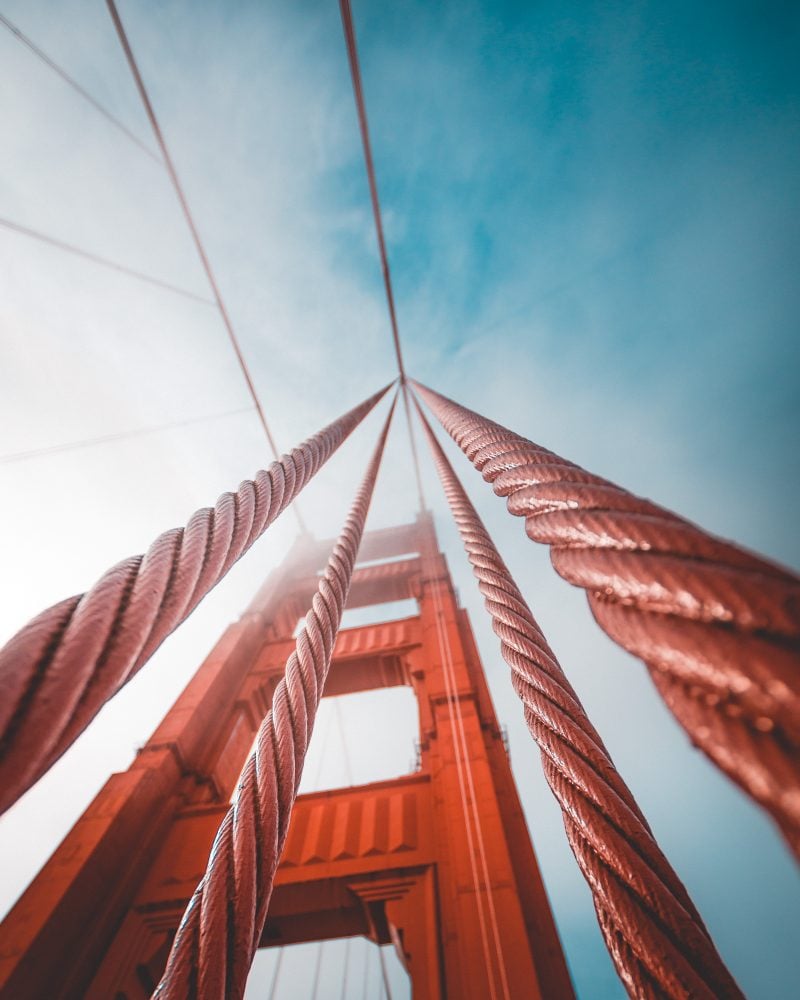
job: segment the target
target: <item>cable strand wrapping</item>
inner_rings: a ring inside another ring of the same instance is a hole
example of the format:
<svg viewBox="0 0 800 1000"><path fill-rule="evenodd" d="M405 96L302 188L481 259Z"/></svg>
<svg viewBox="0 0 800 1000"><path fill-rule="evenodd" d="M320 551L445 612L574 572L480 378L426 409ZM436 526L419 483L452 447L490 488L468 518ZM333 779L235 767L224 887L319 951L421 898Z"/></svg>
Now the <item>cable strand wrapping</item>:
<svg viewBox="0 0 800 1000"><path fill-rule="evenodd" d="M186 526L162 533L144 554L124 560L106 572L91 589L43 611L14 635L0 651L0 814L37 781L85 729L105 703L138 672L172 631L180 625L237 561L290 504L304 486L388 391L386 387L343 415L239 487L237 494L224 493L214 507L197 510Z"/></svg>
<svg viewBox="0 0 800 1000"><path fill-rule="evenodd" d="M184 913L162 978L153 995L160 1000L232 1000L243 997L247 976L264 928L274 878L287 832L306 754L344 608L394 406L393 404L364 478L319 584L268 712L257 733L254 749L244 767L234 802L222 821L210 853L207 869Z"/></svg>
<svg viewBox="0 0 800 1000"><path fill-rule="evenodd" d="M524 517L526 533L533 540L550 546L552 565L563 578L585 590L596 622L614 641L644 661L657 689L694 744L774 818L795 855L800 857L800 580L789 570L708 533L679 516L589 472L417 382L412 383L449 434L514 515Z"/></svg>
<svg viewBox="0 0 800 1000"><path fill-rule="evenodd" d="M560 806L568 840L592 894L601 930L622 982L632 997L676 1000L742 998L741 992L723 963L687 891L658 846L645 819L606 750L435 437L424 415L419 411L442 484L501 645L501 652L512 671L512 685L523 703L527 728L540 749L545 777Z"/></svg>

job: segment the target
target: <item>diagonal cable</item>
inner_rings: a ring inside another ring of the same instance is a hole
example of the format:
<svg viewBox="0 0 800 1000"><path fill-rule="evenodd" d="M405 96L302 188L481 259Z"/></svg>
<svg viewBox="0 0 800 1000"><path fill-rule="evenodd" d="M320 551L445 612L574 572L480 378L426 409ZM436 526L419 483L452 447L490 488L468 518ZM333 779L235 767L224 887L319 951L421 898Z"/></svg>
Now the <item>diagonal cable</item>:
<svg viewBox="0 0 800 1000"><path fill-rule="evenodd" d="M800 579L789 570L707 532L674 513L599 476L419 383L412 383L424 400L496 495L507 498L509 512L525 518L525 532L534 541L550 546L553 568L570 583L585 590L595 620L613 640L643 660L661 697L697 747L774 817L795 855L800 856Z"/></svg>
<svg viewBox="0 0 800 1000"><path fill-rule="evenodd" d="M49 446L0 455L0 465L9 464L99 445L185 427L251 412L251 407L248 407L156 425Z"/></svg>
<svg viewBox="0 0 800 1000"><path fill-rule="evenodd" d="M253 750L244 767L235 798L218 829L206 869L180 921L164 974L153 996L159 1000L241 1000L252 961L262 936L277 871L342 616L394 408L393 403L343 528L322 575L269 710L259 728Z"/></svg>
<svg viewBox="0 0 800 1000"><path fill-rule="evenodd" d="M0 23L45 64L76 92L145 153L162 167L163 163L156 153L134 133L116 116L98 101L65 70L40 48L9 19L0 12Z"/></svg>
<svg viewBox="0 0 800 1000"><path fill-rule="evenodd" d="M132 556L108 570L88 592L68 598L37 615L0 649L0 814L41 777L85 729L106 702L122 688L284 510L387 392L388 386L343 415L252 479L244 481L235 493L223 493L215 507L197 510L186 526L162 533L144 555Z"/></svg>
<svg viewBox="0 0 800 1000"><path fill-rule="evenodd" d="M685 1000L689 997L706 1000L742 1000L742 995L721 959L687 891L661 851L629 788L623 781L475 509L417 404L418 411L441 482L501 645L501 653L511 669L512 684L523 704L527 726L539 747L545 776L560 806L569 843L590 888L601 929L616 968L631 997Z"/></svg>
<svg viewBox="0 0 800 1000"><path fill-rule="evenodd" d="M253 402L266 438L275 458L279 458L279 451L267 422L255 385L218 285L202 240L195 222L147 90L114 0L107 0L107 5L127 61L159 147L203 268ZM307 530L296 504L293 509L301 530Z"/></svg>
<svg viewBox="0 0 800 1000"><path fill-rule="evenodd" d="M68 253L79 256L92 262L190 299L205 305L214 306L215 302L195 293L105 257L86 250L41 232L22 225L11 220L0 217L0 226L16 233L39 241Z"/></svg>

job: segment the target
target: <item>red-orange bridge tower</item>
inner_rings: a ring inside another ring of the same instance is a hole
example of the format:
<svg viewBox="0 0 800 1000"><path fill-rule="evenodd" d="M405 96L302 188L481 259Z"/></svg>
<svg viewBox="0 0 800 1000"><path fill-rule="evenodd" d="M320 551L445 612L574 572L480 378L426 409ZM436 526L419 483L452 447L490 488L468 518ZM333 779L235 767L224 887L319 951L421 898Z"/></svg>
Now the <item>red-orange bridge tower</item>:
<svg viewBox="0 0 800 1000"><path fill-rule="evenodd" d="M469 622L460 608L428 514L411 524L365 535L347 604L350 609L413 597L419 605L416 616L340 631L324 693L329 696L408 684L417 696L421 764L416 772L394 780L300 796L295 805L261 943L263 947L360 935L382 944L392 942L411 979L414 999L502 997L571 998L571 985ZM126 772L113 775L13 909L2 927L0 993L11 998L147 998L160 979L177 925L202 874L218 827L226 812L244 762L292 648L292 633L308 605L330 545L303 537L272 574L241 619L230 626Z"/></svg>

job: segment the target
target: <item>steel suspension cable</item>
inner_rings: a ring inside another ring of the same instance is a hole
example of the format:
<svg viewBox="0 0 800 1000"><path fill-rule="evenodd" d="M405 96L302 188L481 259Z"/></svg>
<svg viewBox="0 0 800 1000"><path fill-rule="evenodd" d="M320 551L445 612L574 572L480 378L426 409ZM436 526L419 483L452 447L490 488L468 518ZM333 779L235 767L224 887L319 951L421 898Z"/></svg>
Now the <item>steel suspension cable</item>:
<svg viewBox="0 0 800 1000"><path fill-rule="evenodd" d="M40 48L12 22L0 12L0 23L46 65L53 71L88 103L111 123L141 150L162 167L163 163L156 153L116 116L99 102L66 71Z"/></svg>
<svg viewBox="0 0 800 1000"><path fill-rule="evenodd" d="M401 385L403 389L403 400L421 511L425 509L425 500L406 384L406 375L399 334L391 275L385 238L363 89L355 31L350 0L340 0L340 9L357 112L371 202L393 342Z"/></svg>
<svg viewBox="0 0 800 1000"><path fill-rule="evenodd" d="M0 813L6 809L59 758L112 696L136 674L169 635L288 506L388 390L388 386L343 415L233 492L221 495L215 507L198 510L184 527L165 532L154 541L145 555L134 556L112 567L88 592L67 599L37 615L0 650Z"/></svg>
<svg viewBox="0 0 800 1000"><path fill-rule="evenodd" d="M43 233L5 218L0 218L0 226L19 235L31 238L65 252L72 254L154 286L208 306L216 306L213 301L195 293L110 259Z"/></svg>
<svg viewBox="0 0 800 1000"><path fill-rule="evenodd" d="M402 385L404 408L409 436L409 440L418 494L419 507L421 512L426 510L426 503L414 430L411 415L411 409L409 399L409 390L407 382L403 380Z"/></svg>
<svg viewBox="0 0 800 1000"><path fill-rule="evenodd" d="M274 457L278 458L279 452L265 416L255 385L225 304L181 183L132 49L114 0L105 0L134 80L184 216L219 312L258 415L259 421ZM301 530L305 532L306 527L296 505L293 510Z"/></svg>
<svg viewBox="0 0 800 1000"><path fill-rule="evenodd" d="M364 155L373 215L377 238L390 321L393 343L402 384L406 377L399 335L390 270L383 226L365 104L350 0L340 0L340 8L356 105Z"/></svg>
<svg viewBox="0 0 800 1000"><path fill-rule="evenodd" d="M774 817L794 853L800 857L800 580L789 571L710 534L669 511L587 471L498 424L421 385L414 383L439 420L498 496L506 497L510 513L525 517L525 530L532 540L550 545L553 567L567 581L586 590L594 619L613 640L644 661L661 696L696 746Z"/></svg>
<svg viewBox="0 0 800 1000"><path fill-rule="evenodd" d="M236 1000L243 996L248 973L263 932L275 874L279 862L340 623L394 407L393 403L366 473L332 553L275 693L271 708L259 728L254 748L245 766L233 804L223 820L210 853L207 869L184 913L163 976L153 996L163 1000Z"/></svg>
<svg viewBox="0 0 800 1000"><path fill-rule="evenodd" d="M527 726L540 749L544 774L561 808L569 843L592 892L601 930L619 975L632 997L717 1000L743 996L723 963L687 891L660 850L630 790L623 781L479 517L454 472L423 414L419 411L442 484L501 646L501 653L511 669L513 686L523 703Z"/></svg>

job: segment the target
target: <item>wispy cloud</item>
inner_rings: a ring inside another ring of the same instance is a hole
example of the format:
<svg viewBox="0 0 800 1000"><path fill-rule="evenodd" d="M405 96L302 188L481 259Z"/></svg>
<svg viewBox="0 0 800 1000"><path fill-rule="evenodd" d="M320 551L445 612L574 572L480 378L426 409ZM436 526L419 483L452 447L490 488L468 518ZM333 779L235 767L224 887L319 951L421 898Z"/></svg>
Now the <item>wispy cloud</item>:
<svg viewBox="0 0 800 1000"><path fill-rule="evenodd" d="M792 505L797 474L798 150L797 15L781 4L755 13L721 4L699 10L684 3L627 5L362 3L354 7L407 365L417 376L570 457L785 562L800 562ZM126 0L121 9L279 444L290 446L393 376L393 360L337 4L140 4ZM786 933L800 921L796 877L771 825L696 754L658 700L641 665L612 646L592 623L582 595L570 589L451 447L455 462L565 667L737 976L754 996L784 998L800 972ZM221 326L211 311L0 232L0 450L19 451L247 405L247 393ZM0 629L3 639L48 603L85 588L104 570L251 473L268 459L255 418L242 416L3 470L0 548L7 579ZM0 93L4 137L0 213L204 294L203 277L166 177L4 33L0 34L5 86ZM237 615L292 538L289 520L280 523L104 713L69 755L0 823L0 840L16 863L2 872L9 904L113 768L123 769L228 622ZM563 831L436 482L427 476L444 546L475 626L499 716L509 726L514 769L577 984L587 998L621 996ZM142 136L148 128L102 5L73 0L58 5L6 2L3 10ZM376 424L361 429L303 496L307 518L323 536L337 532ZM371 524L388 524L412 516L414 501L404 429L393 432Z"/></svg>

